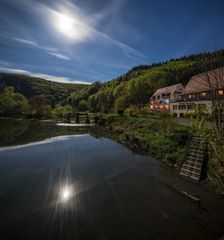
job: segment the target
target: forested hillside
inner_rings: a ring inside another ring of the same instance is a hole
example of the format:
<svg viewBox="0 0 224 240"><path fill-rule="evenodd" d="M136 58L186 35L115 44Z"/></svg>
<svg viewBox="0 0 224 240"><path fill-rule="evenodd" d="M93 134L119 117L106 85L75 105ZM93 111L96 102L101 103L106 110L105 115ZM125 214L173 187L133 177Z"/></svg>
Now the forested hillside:
<svg viewBox="0 0 224 240"><path fill-rule="evenodd" d="M206 53L184 57L177 59L172 59L166 62L148 65L144 65L132 68L129 72L117 78L105 83L96 82L91 85L73 84L58 83L39 78L32 77L24 75L7 73L0 73L0 91L9 86L14 87L15 91L24 95L28 100L34 96L41 95L48 99L51 106L54 106L59 103L63 105L70 104L73 108L82 111L89 110L95 112L104 112L106 113L123 111L132 105L140 107L148 103L150 96L159 88L178 83L183 83L185 86L192 76L215 68L220 66L224 66L224 50L211 53Z"/></svg>
<svg viewBox="0 0 224 240"><path fill-rule="evenodd" d="M178 83L183 83L185 86L192 76L215 68L220 66L224 66L224 50L211 53L206 53L184 57L177 59L172 59L166 62L155 64L135 67L125 74L113 80L103 84L97 82L89 86L84 87L81 91L71 94L68 100L70 104L82 110L88 109L95 112L110 112L124 110L131 105L135 105L140 107L149 102L149 97L153 94L155 89Z"/></svg>
<svg viewBox="0 0 224 240"><path fill-rule="evenodd" d="M29 99L35 96L36 95L43 95L49 100L51 104L62 103L64 104L66 101L68 96L72 93L74 93L79 91L86 85L80 84L71 84L54 82L43 79L19 74L5 73L0 73L0 91L1 91L6 87L10 86L14 87L15 91L20 93L27 97Z"/></svg>

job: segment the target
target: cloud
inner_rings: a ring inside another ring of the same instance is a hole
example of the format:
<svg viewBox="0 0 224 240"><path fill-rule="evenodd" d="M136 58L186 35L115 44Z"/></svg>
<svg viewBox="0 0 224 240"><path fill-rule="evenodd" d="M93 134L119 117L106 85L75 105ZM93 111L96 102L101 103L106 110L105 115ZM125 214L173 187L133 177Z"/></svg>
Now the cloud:
<svg viewBox="0 0 224 240"><path fill-rule="evenodd" d="M50 81L58 82L62 83L77 84L84 84L88 85L92 83L84 81L78 80L73 80L69 78L65 77L57 76L41 73L34 73L23 69L11 68L0 67L0 71L5 72L15 73L27 75L40 78L43 78Z"/></svg>
<svg viewBox="0 0 224 240"><path fill-rule="evenodd" d="M62 54L54 52L47 52L48 54L58 58L60 59L67 60L71 60L71 58Z"/></svg>
<svg viewBox="0 0 224 240"><path fill-rule="evenodd" d="M38 43L30 40L19 38L14 37L13 40L15 40L21 43L31 45L38 48L43 50L47 52L46 53L60 59L67 60L71 60L71 57L65 55L61 53L59 53L57 49L48 47L42 46Z"/></svg>
<svg viewBox="0 0 224 240"><path fill-rule="evenodd" d="M94 42L99 45L102 44L116 47L122 50L122 51L127 57L137 59L144 59L147 57L142 53L128 45L112 37L107 34L97 30L97 26L99 26L101 22L106 17L95 14L90 15L85 13L73 3L69 2L71 1L63 0L56 10L42 3L32 1L28 2L34 11L38 11L38 14L42 14L46 18L53 28L59 32L67 37L67 41L70 41L74 44L86 42ZM107 14L111 14L110 10Z"/></svg>
<svg viewBox="0 0 224 240"><path fill-rule="evenodd" d="M33 41L28 40L19 38L12 38L15 40L22 43L34 46L39 46L39 44Z"/></svg>
<svg viewBox="0 0 224 240"><path fill-rule="evenodd" d="M0 60L0 65L6 66L10 66L11 65L8 61L2 60Z"/></svg>

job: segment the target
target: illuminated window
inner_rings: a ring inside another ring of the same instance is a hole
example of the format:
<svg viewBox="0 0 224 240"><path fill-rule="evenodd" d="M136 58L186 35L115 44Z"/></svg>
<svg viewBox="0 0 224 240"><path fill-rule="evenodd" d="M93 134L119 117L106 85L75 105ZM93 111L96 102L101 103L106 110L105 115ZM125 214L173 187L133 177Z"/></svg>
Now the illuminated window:
<svg viewBox="0 0 224 240"><path fill-rule="evenodd" d="M188 95L189 99L193 98L192 97L192 95Z"/></svg>
<svg viewBox="0 0 224 240"><path fill-rule="evenodd" d="M224 91L223 90L219 90L218 93L219 95L223 95L224 93Z"/></svg>
<svg viewBox="0 0 224 240"><path fill-rule="evenodd" d="M205 91L203 94L202 92L202 96L205 97L206 95Z"/></svg>

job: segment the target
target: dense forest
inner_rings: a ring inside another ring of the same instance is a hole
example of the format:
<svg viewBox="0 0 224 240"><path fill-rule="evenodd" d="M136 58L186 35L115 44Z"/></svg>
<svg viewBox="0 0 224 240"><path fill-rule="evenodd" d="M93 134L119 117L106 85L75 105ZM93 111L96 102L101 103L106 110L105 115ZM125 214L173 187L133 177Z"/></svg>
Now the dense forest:
<svg viewBox="0 0 224 240"><path fill-rule="evenodd" d="M82 110L89 110L95 112L121 112L127 109L131 106L141 107L148 103L150 96L159 88L178 83L183 83L185 86L192 76L215 68L220 66L224 66L224 50L219 50L217 52L186 56L178 59L172 59L166 62L149 65L144 65L132 68L129 72L115 79L105 83L95 82L94 84L85 87L81 90L70 95L68 99L68 103Z"/></svg>
<svg viewBox="0 0 224 240"><path fill-rule="evenodd" d="M212 53L206 53L184 57L177 59L172 59L166 62L148 65L144 65L133 68L125 74L105 83L97 82L90 85L72 84L66 84L53 82L42 79L16 74L0 73L0 115L7 116L14 116L19 114L30 116L36 116L40 118L55 116L68 116L77 111L85 111L109 113L112 112L122 113L125 111L132 111L132 108L140 108L148 103L150 96L154 93L156 89L178 83L186 85L192 76L224 65L224 50L220 50Z"/></svg>
<svg viewBox="0 0 224 240"><path fill-rule="evenodd" d="M79 91L86 85L80 84L74 84L62 83L54 82L40 78L23 75L19 74L7 73L0 73L0 91L2 91L5 87L9 87L9 86L13 87L15 91L20 93L24 95L25 97L29 99L35 96L36 95L43 95L50 101L51 105L54 105L58 103L65 104L66 102L67 97L72 93L74 93Z"/></svg>

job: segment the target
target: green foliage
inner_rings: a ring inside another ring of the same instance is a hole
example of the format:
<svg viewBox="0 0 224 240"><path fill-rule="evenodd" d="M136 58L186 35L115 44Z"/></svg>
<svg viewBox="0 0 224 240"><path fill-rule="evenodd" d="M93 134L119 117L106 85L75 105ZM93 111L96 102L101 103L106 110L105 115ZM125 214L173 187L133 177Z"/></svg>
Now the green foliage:
<svg viewBox="0 0 224 240"><path fill-rule="evenodd" d="M134 116L130 116L125 115L121 116L112 114L100 117L105 121L103 121L105 126L109 125L108 129L114 133L115 133L115 138L119 140L122 139L122 142L129 146L133 146L135 149L143 151L153 156L165 161L170 164L175 165L179 165L182 163L185 153L185 146L188 136L190 132L190 128L177 124L175 120L169 116L160 117L155 118L149 111L148 113L144 113ZM137 146L135 141L132 141L132 139L137 139Z"/></svg>
<svg viewBox="0 0 224 240"><path fill-rule="evenodd" d="M53 110L52 115L57 118L67 118L69 120L72 116L74 112L74 111L70 105L63 106L59 104L57 104Z"/></svg>
<svg viewBox="0 0 224 240"><path fill-rule="evenodd" d="M15 91L19 92L25 96L29 99L35 96L36 95L43 95L49 99L51 105L53 105L53 106L58 103L66 103L67 99L68 96L72 93L77 92L84 88L87 85L79 84L73 84L61 83L50 81L40 78L33 77L19 74L5 73L0 73L0 91L1 91L6 87L10 86L14 87Z"/></svg>
<svg viewBox="0 0 224 240"><path fill-rule="evenodd" d="M0 93L0 113L5 116L18 116L26 113L28 109L28 101L26 98L26 97L19 93L15 93L13 87L8 87L4 89L2 93Z"/></svg>
<svg viewBox="0 0 224 240"><path fill-rule="evenodd" d="M80 101L78 105L78 109L81 111L85 111L88 110L88 102L87 101L83 99L83 100Z"/></svg>
<svg viewBox="0 0 224 240"><path fill-rule="evenodd" d="M117 113L121 114L121 113L123 114L125 109L127 105L127 97L123 96L119 96L116 101L116 103L115 108Z"/></svg>
<svg viewBox="0 0 224 240"><path fill-rule="evenodd" d="M89 96L94 94L99 90L101 86L100 82L96 82L91 85L87 86L79 91L72 93L68 98L68 102L72 105L78 107L80 101L83 100L88 100L88 98Z"/></svg>
<svg viewBox="0 0 224 240"><path fill-rule="evenodd" d="M219 129L215 123L210 123L210 126L208 126L208 122L206 125L206 117L207 117L204 110L204 107L200 105L196 105L198 106L195 106L193 114L192 113L193 119L192 129L193 134L200 136L207 140L209 148L210 155L209 162L209 167L208 169L211 181L215 184L220 191L224 194L224 148L223 141L224 136L220 135ZM213 114L220 110L218 105L215 102L213 108Z"/></svg>
<svg viewBox="0 0 224 240"><path fill-rule="evenodd" d="M53 114L54 116L58 118L62 118L64 115L64 107L59 104L57 104L54 109Z"/></svg>
<svg viewBox="0 0 224 240"><path fill-rule="evenodd" d="M136 116L137 112L137 108L135 106L131 105L130 107L126 108L125 113L125 115L129 116L133 117L131 116Z"/></svg>
<svg viewBox="0 0 224 240"><path fill-rule="evenodd" d="M224 65L224 49L213 53L207 53L196 55L192 55L188 57L183 57L179 59L173 59L166 62L155 64L135 67L125 74L104 84L94 83L93 85L87 86L80 91L72 94L69 98L69 102L75 106L78 106L80 101L83 100L88 101L89 107L92 112L105 112L103 113L117 112L117 102L120 102L120 97L126 98L126 109L131 105L135 105L140 109L149 102L149 99L155 91L156 89L178 83L186 84L192 76L200 73L204 71L211 70L211 66L219 66Z"/></svg>
<svg viewBox="0 0 224 240"><path fill-rule="evenodd" d="M65 118L70 119L72 116L74 112L73 108L69 105L65 105L67 106L64 106L64 117L67 117Z"/></svg>
<svg viewBox="0 0 224 240"><path fill-rule="evenodd" d="M205 108L207 108L203 105L196 104L198 105L194 105L193 112L191 115L192 119L193 117L192 131L197 135L204 135L206 115L205 112Z"/></svg>

